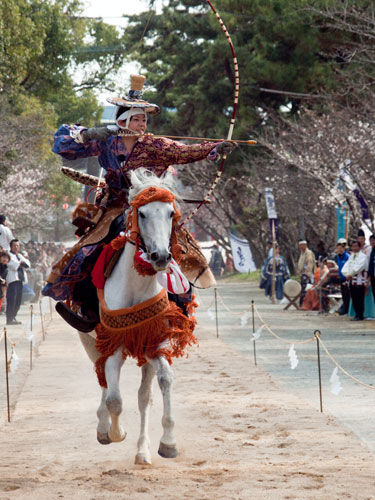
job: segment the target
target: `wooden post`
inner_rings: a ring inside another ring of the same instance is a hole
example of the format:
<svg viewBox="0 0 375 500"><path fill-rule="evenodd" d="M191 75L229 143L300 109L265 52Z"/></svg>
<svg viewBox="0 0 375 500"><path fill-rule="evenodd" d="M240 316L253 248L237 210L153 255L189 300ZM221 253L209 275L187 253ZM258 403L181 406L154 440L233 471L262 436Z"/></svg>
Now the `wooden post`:
<svg viewBox="0 0 375 500"><path fill-rule="evenodd" d="M254 335L255 331L255 326L254 307L254 300L251 301L252 317L252 332ZM256 352L256 341L253 336L253 351L254 363L256 367L257 365Z"/></svg>
<svg viewBox="0 0 375 500"><path fill-rule="evenodd" d="M318 330L317 329L314 333L317 343L317 349L318 369L319 383L320 403L320 410L323 414L322 397L322 392L321 373L320 355L320 351L319 338L321 334L322 333Z"/></svg>
<svg viewBox="0 0 375 500"><path fill-rule="evenodd" d="M215 312L216 324L216 328L217 338L219 337L218 322L218 316L217 299L217 289L215 286L214 290L215 300Z"/></svg>
<svg viewBox="0 0 375 500"><path fill-rule="evenodd" d="M273 261L272 282L272 304L275 304L276 300L276 236L275 225L275 221L276 220L272 219L272 239L273 257Z"/></svg>
<svg viewBox="0 0 375 500"><path fill-rule="evenodd" d="M43 340L45 340L45 336L44 321L42 309L42 305L40 297L39 299L39 309L41 321L42 332L42 336Z"/></svg>
<svg viewBox="0 0 375 500"><path fill-rule="evenodd" d="M5 364L6 380L6 384L7 404L7 411L8 423L10 423L10 404L9 385L8 364L7 341L8 343L7 336L7 331L5 327L4 329L4 336L5 356Z"/></svg>

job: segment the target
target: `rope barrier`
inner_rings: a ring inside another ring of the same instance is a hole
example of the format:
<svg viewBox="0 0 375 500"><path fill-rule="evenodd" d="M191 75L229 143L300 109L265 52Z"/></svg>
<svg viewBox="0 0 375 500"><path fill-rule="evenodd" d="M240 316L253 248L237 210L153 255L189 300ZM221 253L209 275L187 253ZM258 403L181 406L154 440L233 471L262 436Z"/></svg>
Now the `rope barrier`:
<svg viewBox="0 0 375 500"><path fill-rule="evenodd" d="M224 300L218 290L217 293L222 303L222 304L227 311L232 313L236 315L241 315L241 316L245 313L250 311L251 310L251 306L249 306L246 310L239 312L235 311L225 304Z"/></svg>
<svg viewBox="0 0 375 500"><path fill-rule="evenodd" d="M12 340L9 336L8 331L7 334L7 339L12 346L16 346L16 342L12 341ZM4 332L2 336L3 338L4 336Z"/></svg>
<svg viewBox="0 0 375 500"><path fill-rule="evenodd" d="M287 344L292 345L292 344L297 345L301 345L316 341L315 340L315 337L310 338L303 341L290 341L283 338L279 336L274 332L272 330L269 326L263 319L258 310L256 306L254 304L254 309L259 319L269 333L279 340Z"/></svg>
<svg viewBox="0 0 375 500"><path fill-rule="evenodd" d="M316 336L316 337L323 348L327 355L340 371L359 384L370 389L375 389L375 386L370 385L363 382L352 375L343 368L335 359L330 353L321 339L320 336Z"/></svg>
<svg viewBox="0 0 375 500"><path fill-rule="evenodd" d="M324 350L328 357L340 371L355 382L367 388L375 390L375 385L370 385L363 382L354 376L344 369L328 350L324 343L320 337L320 335L314 335L310 338L302 341L291 341L283 338L274 332L271 328L265 321L255 305L254 304L242 312L238 313L239 312L234 311L226 305L222 296L218 293L220 299L222 304L227 311L237 315L243 315L247 312L253 308L260 322L260 328L263 326L273 337L282 342L289 345L302 345L314 342L317 340ZM208 311L214 302L215 298L211 302L207 309ZM255 341L255 337L253 340Z"/></svg>

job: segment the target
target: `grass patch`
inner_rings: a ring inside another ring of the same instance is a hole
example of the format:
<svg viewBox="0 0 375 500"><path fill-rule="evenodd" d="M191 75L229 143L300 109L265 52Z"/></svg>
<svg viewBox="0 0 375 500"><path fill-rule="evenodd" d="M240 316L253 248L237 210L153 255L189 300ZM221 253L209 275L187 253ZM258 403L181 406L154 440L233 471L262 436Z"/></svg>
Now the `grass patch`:
<svg viewBox="0 0 375 500"><path fill-rule="evenodd" d="M240 273L236 272L230 273L227 274L218 280L218 281L223 282L227 281L230 282L255 282L259 283L261 270L259 269L260 270L256 270L249 273Z"/></svg>

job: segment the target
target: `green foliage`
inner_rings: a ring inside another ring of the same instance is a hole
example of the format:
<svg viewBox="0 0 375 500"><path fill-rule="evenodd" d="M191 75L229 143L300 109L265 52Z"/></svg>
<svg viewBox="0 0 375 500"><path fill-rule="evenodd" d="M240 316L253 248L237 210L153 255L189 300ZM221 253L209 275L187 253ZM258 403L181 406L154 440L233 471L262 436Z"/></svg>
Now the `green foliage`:
<svg viewBox="0 0 375 500"><path fill-rule="evenodd" d="M232 55L225 37L215 17L203 2L195 0L170 0L160 15L154 14L150 21L141 48L138 42L147 21L146 14L130 17L130 26L124 36L124 44L135 47L134 58L140 61L146 70L149 84L157 90L146 95L168 108L177 108L177 113L164 112L154 124L163 132L193 133L224 135L227 130L233 99L234 73ZM266 2L262 0L244 1L218 0L215 4L229 30L237 55L240 72L240 101L236 137L245 136L248 128L260 123L257 107L271 106L276 108L291 101L290 95L264 92L261 88L288 92L309 93L332 89L335 85L335 77L332 67L332 61L322 58L320 52L323 45L331 44L333 35L322 31L311 13L305 8L312 3L308 0L270 0ZM291 100L296 110L299 99L295 98Z"/></svg>
<svg viewBox="0 0 375 500"><path fill-rule="evenodd" d="M260 279L261 270L259 268L258 270L250 272L251 273L241 273L235 272L231 273L227 273L223 278L219 279L220 282L250 282L259 283Z"/></svg>
<svg viewBox="0 0 375 500"><path fill-rule="evenodd" d="M78 0L1 0L0 5L0 93L7 96L8 101L13 105L23 96L33 96L38 98L43 105L51 104L57 114L57 123L85 121L88 125L94 124L101 112L97 99L92 89L107 88L112 85L111 76L122 64L126 55L124 49L121 45L119 33L115 27L107 25L102 21L80 18L81 4ZM72 70L78 70L82 77L81 81L76 83L72 78Z"/></svg>

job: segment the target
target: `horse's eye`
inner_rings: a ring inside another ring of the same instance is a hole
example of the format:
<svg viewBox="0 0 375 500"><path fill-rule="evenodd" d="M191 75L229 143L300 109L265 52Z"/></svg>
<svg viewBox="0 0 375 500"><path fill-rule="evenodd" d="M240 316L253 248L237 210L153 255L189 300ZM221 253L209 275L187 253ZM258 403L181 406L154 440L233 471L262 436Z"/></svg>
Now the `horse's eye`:
<svg viewBox="0 0 375 500"><path fill-rule="evenodd" d="M175 213L175 212L172 211L170 214L170 218L174 218L173 217Z"/></svg>
<svg viewBox="0 0 375 500"><path fill-rule="evenodd" d="M143 219L147 218L146 217L144 213L140 212L139 211L139 216Z"/></svg>

